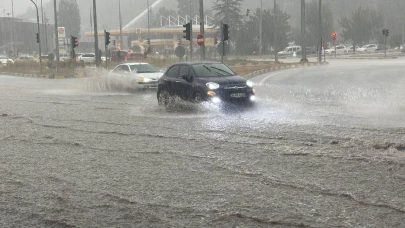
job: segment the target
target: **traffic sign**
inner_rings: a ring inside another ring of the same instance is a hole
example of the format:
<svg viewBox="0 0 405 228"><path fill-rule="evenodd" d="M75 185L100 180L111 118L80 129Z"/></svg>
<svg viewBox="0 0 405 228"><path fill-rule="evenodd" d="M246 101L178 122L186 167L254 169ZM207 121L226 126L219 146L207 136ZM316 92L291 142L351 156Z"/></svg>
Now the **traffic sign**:
<svg viewBox="0 0 405 228"><path fill-rule="evenodd" d="M199 34L197 37L197 42L199 46L203 46L204 44L204 38L202 34Z"/></svg>
<svg viewBox="0 0 405 228"><path fill-rule="evenodd" d="M175 52L176 56L180 58L184 57L185 53L185 48L182 46L178 46L175 50Z"/></svg>
<svg viewBox="0 0 405 228"><path fill-rule="evenodd" d="M327 42L324 42L323 44L323 48L326 49L328 48L328 46Z"/></svg>

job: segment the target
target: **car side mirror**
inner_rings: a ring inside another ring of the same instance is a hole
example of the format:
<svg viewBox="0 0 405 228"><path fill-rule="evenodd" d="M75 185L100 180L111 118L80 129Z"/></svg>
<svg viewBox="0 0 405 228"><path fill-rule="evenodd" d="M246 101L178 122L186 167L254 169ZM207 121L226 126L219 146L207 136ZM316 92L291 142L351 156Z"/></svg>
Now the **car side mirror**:
<svg viewBox="0 0 405 228"><path fill-rule="evenodd" d="M192 80L192 76L190 75L181 75L180 78L181 78L187 81L187 82L191 82Z"/></svg>

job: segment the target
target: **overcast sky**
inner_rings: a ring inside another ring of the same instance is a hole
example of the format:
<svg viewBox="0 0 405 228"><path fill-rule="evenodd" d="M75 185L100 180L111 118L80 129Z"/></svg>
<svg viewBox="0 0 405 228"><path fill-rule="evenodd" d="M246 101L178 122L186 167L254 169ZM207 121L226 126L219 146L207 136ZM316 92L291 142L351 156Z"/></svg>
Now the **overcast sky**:
<svg viewBox="0 0 405 228"><path fill-rule="evenodd" d="M14 12L15 16L22 14L29 8L30 8L34 7L31 1L29 0L0 0L0 17L7 16L9 12L11 17L12 7L12 2L14 2ZM34 0L38 5L40 8L41 0ZM42 0L43 5L44 4L47 2L52 1L50 0Z"/></svg>

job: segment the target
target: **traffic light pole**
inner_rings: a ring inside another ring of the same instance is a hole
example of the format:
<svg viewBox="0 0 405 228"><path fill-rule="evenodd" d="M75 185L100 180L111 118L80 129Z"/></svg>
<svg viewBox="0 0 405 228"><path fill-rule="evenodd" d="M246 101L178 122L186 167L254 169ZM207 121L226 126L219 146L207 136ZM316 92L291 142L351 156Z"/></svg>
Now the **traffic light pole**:
<svg viewBox="0 0 405 228"><path fill-rule="evenodd" d="M383 36L385 37L384 41L385 45L384 43L385 47L384 45L385 55L385 59L387 56L387 35Z"/></svg>
<svg viewBox="0 0 405 228"><path fill-rule="evenodd" d="M318 24L319 28L319 38L320 42L319 47L320 48L319 51L319 59L318 57L319 62L322 62L322 49L323 45L322 38L322 0L319 0L319 20Z"/></svg>
<svg viewBox="0 0 405 228"><path fill-rule="evenodd" d="M190 45L189 49L190 53L190 62L192 61L193 49L193 22L191 18L190 25Z"/></svg>
<svg viewBox="0 0 405 228"><path fill-rule="evenodd" d="M274 18L275 16L274 23L274 30L275 28L274 35L274 42L275 58L275 63L278 63L278 34L277 34L278 32L277 15L278 17L277 13L278 15L277 8L277 4L276 0L274 0Z"/></svg>
<svg viewBox="0 0 405 228"><path fill-rule="evenodd" d="M55 29L55 44L56 60L56 72L59 72L59 63L60 59L59 52L59 46L58 39L59 41L58 32L58 28L57 17L57 13L56 0L54 0L54 11Z"/></svg>
<svg viewBox="0 0 405 228"><path fill-rule="evenodd" d="M93 8L94 26L94 33L95 45L94 43L95 49L95 53L96 61L95 59L96 67L99 67L100 63L100 55L98 45L98 39L97 22L97 13L96 0L93 0Z"/></svg>
<svg viewBox="0 0 405 228"><path fill-rule="evenodd" d="M306 43L306 39L305 14L305 0L301 0L301 49L302 57L301 62L308 62L306 55L306 46L305 41Z"/></svg>
<svg viewBox="0 0 405 228"><path fill-rule="evenodd" d="M203 0L200 0L199 2L200 7L199 11L200 9L200 34L203 35L204 38L203 39L205 40L204 27L204 15ZM204 61L205 59L205 42L204 42L202 46L201 47L201 60Z"/></svg>
<svg viewBox="0 0 405 228"><path fill-rule="evenodd" d="M39 52L40 69L40 73L42 73L42 66L41 49L41 45L40 32L39 15L38 8L36 4L33 0L30 1L35 5L37 16L37 24L38 36Z"/></svg>
<svg viewBox="0 0 405 228"><path fill-rule="evenodd" d="M224 32L224 24L222 21L221 26L221 36L222 50L221 59L221 63L225 62L224 61L225 49Z"/></svg>

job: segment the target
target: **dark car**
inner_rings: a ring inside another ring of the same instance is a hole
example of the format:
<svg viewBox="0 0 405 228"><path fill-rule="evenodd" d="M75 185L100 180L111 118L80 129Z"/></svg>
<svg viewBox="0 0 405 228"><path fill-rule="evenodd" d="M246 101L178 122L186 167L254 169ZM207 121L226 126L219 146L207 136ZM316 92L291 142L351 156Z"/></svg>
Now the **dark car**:
<svg viewBox="0 0 405 228"><path fill-rule="evenodd" d="M159 80L158 86L157 97L159 105L169 106L175 101L175 97L179 97L183 100L198 103L206 101L210 101L214 103L225 103L252 104L255 99L255 91L253 88L253 83L239 76L227 66L224 64L216 62L201 62L197 63L180 63L170 66Z"/></svg>

